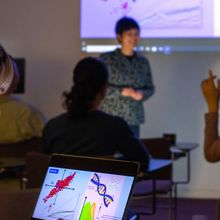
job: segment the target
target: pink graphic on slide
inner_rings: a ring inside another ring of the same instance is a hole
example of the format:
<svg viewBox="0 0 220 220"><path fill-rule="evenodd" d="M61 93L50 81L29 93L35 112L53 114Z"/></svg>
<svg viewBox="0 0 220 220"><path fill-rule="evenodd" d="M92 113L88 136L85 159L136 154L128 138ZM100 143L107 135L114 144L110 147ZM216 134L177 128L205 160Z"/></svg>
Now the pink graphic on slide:
<svg viewBox="0 0 220 220"><path fill-rule="evenodd" d="M54 196L59 192L63 190L64 188L68 187L71 182L74 178L76 173L74 172L72 175L68 176L64 179L62 180L58 180L55 186L49 193L44 199L43 197L43 201L46 203L48 199L53 197Z"/></svg>
<svg viewBox="0 0 220 220"><path fill-rule="evenodd" d="M125 11L129 10L131 6L130 5L131 3L135 3L137 1L135 0L119 0L118 4L119 2L118 8L115 8L116 12L119 8L119 10ZM100 1L108 2L108 0L102 0Z"/></svg>

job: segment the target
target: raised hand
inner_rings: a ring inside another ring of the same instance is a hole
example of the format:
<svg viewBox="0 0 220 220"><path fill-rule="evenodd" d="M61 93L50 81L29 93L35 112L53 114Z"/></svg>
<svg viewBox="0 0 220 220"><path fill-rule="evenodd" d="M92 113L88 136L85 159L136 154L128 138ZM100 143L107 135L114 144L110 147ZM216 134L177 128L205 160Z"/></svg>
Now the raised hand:
<svg viewBox="0 0 220 220"><path fill-rule="evenodd" d="M217 85L216 87L214 79L215 81L216 76L214 76L211 70L209 70L209 74L208 79L206 79L201 82L201 86L202 92L208 107L208 111L211 112L218 112L219 99L220 89L220 82L218 79Z"/></svg>

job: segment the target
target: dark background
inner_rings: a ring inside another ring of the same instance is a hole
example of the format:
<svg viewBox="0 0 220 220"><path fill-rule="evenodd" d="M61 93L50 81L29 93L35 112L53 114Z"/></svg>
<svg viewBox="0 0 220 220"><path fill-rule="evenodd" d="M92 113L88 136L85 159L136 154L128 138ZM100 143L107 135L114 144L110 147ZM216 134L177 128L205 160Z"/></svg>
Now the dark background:
<svg viewBox="0 0 220 220"><path fill-rule="evenodd" d="M20 77L19 83L17 89L13 92L17 94L21 94L25 93L25 59L23 58L13 58L13 59L16 63L19 71Z"/></svg>

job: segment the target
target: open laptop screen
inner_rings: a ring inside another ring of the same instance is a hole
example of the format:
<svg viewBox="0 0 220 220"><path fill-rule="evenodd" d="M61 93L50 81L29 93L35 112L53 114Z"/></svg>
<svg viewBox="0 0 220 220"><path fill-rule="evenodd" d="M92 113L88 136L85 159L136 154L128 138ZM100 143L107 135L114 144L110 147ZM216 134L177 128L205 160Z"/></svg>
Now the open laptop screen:
<svg viewBox="0 0 220 220"><path fill-rule="evenodd" d="M117 164L117 162L111 162L111 160L105 163L105 160L98 160L98 164L95 163L86 170L78 169L73 169L54 166L49 166L33 215L32 219L57 219L61 218L67 220L101 219L118 220L123 219L127 203L129 198L136 174L130 175L122 175L121 172L120 167L113 172L112 171L108 172L100 172L101 167L97 168L97 171L92 169L98 165L112 163ZM92 159L86 158L84 162ZM83 165L88 166L89 163ZM103 166L105 171L106 171L105 166ZM114 174L118 172L121 174Z"/></svg>

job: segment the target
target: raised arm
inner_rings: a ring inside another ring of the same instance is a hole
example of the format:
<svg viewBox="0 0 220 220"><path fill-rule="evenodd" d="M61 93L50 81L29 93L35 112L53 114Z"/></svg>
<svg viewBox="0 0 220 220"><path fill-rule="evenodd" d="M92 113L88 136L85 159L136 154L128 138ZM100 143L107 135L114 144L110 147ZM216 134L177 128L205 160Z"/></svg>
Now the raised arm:
<svg viewBox="0 0 220 220"><path fill-rule="evenodd" d="M213 80L217 77L213 76L213 75L211 70L210 69L208 79L203 80L201 84L201 86L202 92L208 108L208 112L205 115L205 122L204 143L204 154L207 161L211 162L215 162L220 161L220 139L218 133L218 120L219 100L220 86L220 82L218 79L217 86L215 85L215 81Z"/></svg>
<svg viewBox="0 0 220 220"><path fill-rule="evenodd" d="M211 162L215 162L220 161L220 139L218 135L218 113L210 112L205 115L205 123L204 142L204 154L207 161Z"/></svg>

